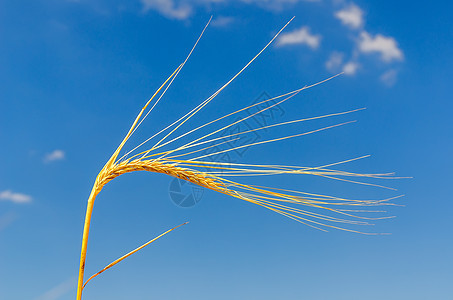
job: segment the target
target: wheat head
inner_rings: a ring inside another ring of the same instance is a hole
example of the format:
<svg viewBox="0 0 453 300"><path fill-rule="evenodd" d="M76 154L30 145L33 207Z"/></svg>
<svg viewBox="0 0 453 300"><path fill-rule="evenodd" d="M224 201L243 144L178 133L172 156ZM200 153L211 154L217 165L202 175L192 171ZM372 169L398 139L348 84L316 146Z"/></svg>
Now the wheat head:
<svg viewBox="0 0 453 300"><path fill-rule="evenodd" d="M165 81L141 110L123 140L97 176L88 200L81 249L77 295L77 300L82 299L82 291L88 281L177 227L171 229L113 262L84 282L84 276L87 247L92 212L95 199L105 185L118 176L135 171L144 171L165 174L260 206L304 224L322 230L331 228L363 233L365 232L347 228L343 225L370 225L369 220L391 218L387 216L377 218L365 217L363 213L376 211L362 208L388 205L392 205L389 201L398 197L376 200L347 199L340 197L309 193L299 191L243 184L237 178L288 174L289 175L309 175L373 186L379 185L360 181L365 178L396 178L392 173L380 174L361 174L336 170L331 167L367 157L365 156L314 167L226 163L206 161L207 157L241 148L279 141L306 135L348 124L352 122L341 123L293 135L256 142L206 154L202 151L209 149L213 149L218 145L237 140L247 133L274 127L323 118L329 118L355 112L360 109L268 125L246 131L215 137L220 132L252 116L246 117L214 130L210 133L194 139L190 142L166 151L158 150L184 137L195 133L202 128L212 125L223 119L236 115L240 112L265 102L278 101L254 114L263 112L290 99L306 89L329 80L335 76L314 84L253 104L204 124L169 140L172 134L208 104L255 60L275 39L278 35L291 21L289 21L256 56L251 59L243 68L215 93L189 112L130 151L119 157L121 151L128 140L161 99L189 58L209 23L209 21L187 57ZM159 135L165 136L147 150L133 155L134 151ZM146 111L154 99L153 107Z"/></svg>

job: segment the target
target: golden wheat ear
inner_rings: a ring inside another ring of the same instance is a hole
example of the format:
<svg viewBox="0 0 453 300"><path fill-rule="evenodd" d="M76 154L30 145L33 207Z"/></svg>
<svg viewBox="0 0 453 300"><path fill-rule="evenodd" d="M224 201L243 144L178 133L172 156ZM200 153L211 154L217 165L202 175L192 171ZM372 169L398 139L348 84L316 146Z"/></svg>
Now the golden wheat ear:
<svg viewBox="0 0 453 300"><path fill-rule="evenodd" d="M89 281L126 258L163 236L186 223L171 229L118 259L113 262L84 282L84 275L87 247L91 217L96 196L108 182L123 174L138 171L145 171L165 174L265 208L311 227L326 231L330 229L337 229L359 233L365 232L345 227L371 225L370 221L391 217L369 217L368 213L382 212L381 210L361 208L391 205L390 201L398 197L375 200L350 199L334 196L310 193L273 187L265 187L240 183L241 179L248 176L307 175L383 188L387 187L364 181L364 179L394 179L393 173L375 174L362 174L332 169L332 167L368 157L364 156L318 166L311 167L230 163L213 162L208 160L212 156L237 150L242 148L278 142L336 128L353 122L336 122L331 125L308 131L244 144L206 154L203 150L212 149L219 145L240 139L251 132L326 118L332 118L353 113L363 109L358 109L267 125L246 131L220 136L216 136L226 129L255 115L263 112L294 97L302 91L330 80L337 75L314 84L306 86L230 113L174 137L172 135L206 106L215 99L217 95L237 78L277 37L291 21L291 19L244 67L214 93L186 114L158 132L118 159L119 155L127 141L157 104L175 79L189 58L209 23L205 27L187 57L164 82L139 113L123 140L97 176L88 200L82 241L77 294L77 300L81 299L83 289ZM161 149L184 137L196 135L200 129L209 126L218 126L218 121L236 116L240 112L257 105L278 99L278 101L250 116L229 122L228 125L212 129L209 133L193 138L190 142L166 151ZM150 148L135 154L133 152L153 139L162 135ZM146 111L154 100L152 107Z"/></svg>

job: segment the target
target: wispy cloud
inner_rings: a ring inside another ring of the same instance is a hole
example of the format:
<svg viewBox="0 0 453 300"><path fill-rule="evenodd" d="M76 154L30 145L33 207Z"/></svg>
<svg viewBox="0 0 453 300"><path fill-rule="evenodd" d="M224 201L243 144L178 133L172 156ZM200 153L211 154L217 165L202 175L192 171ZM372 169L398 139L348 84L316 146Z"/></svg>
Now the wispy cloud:
<svg viewBox="0 0 453 300"><path fill-rule="evenodd" d="M343 60L344 54L340 52L335 51L333 52L332 52L325 64L326 69L331 72L339 72L340 68L343 63Z"/></svg>
<svg viewBox="0 0 453 300"><path fill-rule="evenodd" d="M304 26L299 29L297 29L291 32L280 35L277 42L277 46L282 46L300 44L306 45L313 49L317 49L319 47L321 39L321 35L315 35L310 33L310 29L308 26Z"/></svg>
<svg viewBox="0 0 453 300"><path fill-rule="evenodd" d="M235 22L235 18L234 17L220 16L212 20L211 25L215 27L226 27L230 25Z"/></svg>
<svg viewBox="0 0 453 300"><path fill-rule="evenodd" d="M326 62L325 65L326 69L333 73L340 72L344 72L345 75L352 75L356 74L356 73L360 67L360 65L357 61L353 60L350 61L346 63L344 63L344 54L340 52L336 51L332 52L329 58Z"/></svg>
<svg viewBox="0 0 453 300"><path fill-rule="evenodd" d="M75 289L76 285L76 281L75 277L72 277L52 288L40 296L34 299L37 300L55 300L59 299L73 289Z"/></svg>
<svg viewBox="0 0 453 300"><path fill-rule="evenodd" d="M363 29L365 23L363 10L354 3L350 3L334 13L335 17L340 20L342 24L354 30L356 48L352 55L353 59L343 65L343 56L336 52L333 52L326 63L326 68L333 73L340 69L347 75L354 75L358 70L361 67L358 61L359 57L359 54L377 54L380 60L387 63L395 61L402 61L404 56L396 41L393 37L385 36L381 34L372 35ZM395 84L397 75L396 71L392 69L381 75L380 80L385 84L389 86ZM356 29L362 29L359 31Z"/></svg>
<svg viewBox="0 0 453 300"><path fill-rule="evenodd" d="M350 61L343 66L342 71L347 75L354 75L356 73L360 66L357 62L351 61Z"/></svg>
<svg viewBox="0 0 453 300"><path fill-rule="evenodd" d="M403 52L399 48L395 39L391 37L387 37L380 34L376 34L373 38L367 31L363 31L360 36L358 43L358 47L360 52L365 53L376 53L380 54L381 60L385 62L390 62L396 60L404 60Z"/></svg>
<svg viewBox="0 0 453 300"><path fill-rule="evenodd" d="M397 79L398 72L394 69L391 69L385 72L380 76L380 80L387 86L392 86L396 83Z"/></svg>
<svg viewBox="0 0 453 300"><path fill-rule="evenodd" d="M192 14L193 8L190 4L185 2L181 3L177 3L173 0L141 0L143 5L144 11L155 10L162 14L164 16L171 19L184 20L188 18Z"/></svg>
<svg viewBox="0 0 453 300"><path fill-rule="evenodd" d="M339 19L342 23L344 25L354 29L360 28L363 26L364 22L363 15L363 11L356 5L351 3L350 5L340 10L335 13L335 17Z"/></svg>
<svg viewBox="0 0 453 300"><path fill-rule="evenodd" d="M0 193L0 201L11 201L11 202L19 204L28 203L32 201L32 197L28 195L20 193L17 193L10 190L6 190L1 192Z"/></svg>
<svg viewBox="0 0 453 300"><path fill-rule="evenodd" d="M65 158L65 152L61 150L57 149L53 151L52 152L47 154L44 158L44 162L47 163L55 161L62 160Z"/></svg>

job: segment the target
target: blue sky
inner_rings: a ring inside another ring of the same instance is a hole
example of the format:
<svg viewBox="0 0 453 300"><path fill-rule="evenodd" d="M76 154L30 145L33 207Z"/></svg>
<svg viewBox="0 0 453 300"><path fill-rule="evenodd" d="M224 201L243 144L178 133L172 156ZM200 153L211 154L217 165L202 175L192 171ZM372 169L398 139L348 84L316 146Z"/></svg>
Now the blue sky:
<svg viewBox="0 0 453 300"><path fill-rule="evenodd" d="M301 93L262 119L252 118L245 126L256 126L261 122L274 123L367 107L363 111L332 119L266 130L251 138L260 141L353 120L358 122L323 132L231 153L228 159L237 162L317 166L368 154L372 157L341 166L342 170L366 173L393 172L413 179L372 182L399 189L395 191L303 176L252 178L248 182L330 195L375 199L406 195L395 201L405 207L390 207L388 214L398 218L378 221L369 231L393 233L385 236L367 236L340 231L320 232L254 205L205 190L190 207L179 207L171 195L172 178L163 175L138 173L122 176L109 184L98 197L94 210L87 260L87 277L108 263L164 231L186 221L191 223L167 236L93 280L84 291L84 299L448 299L453 298L453 236L451 176L453 146L450 90L453 76L451 2L392 1L202 0L194 1L124 0L16 1L3 0L0 9L0 299L75 299L75 285L86 200L96 175L117 146L142 105L184 59L211 15L214 19L187 64L159 104L126 147L130 149L207 98L241 69L292 16L297 16L273 44L181 132L256 101L260 97L275 96L344 72L340 77ZM192 187L183 186L183 196L193 192Z"/></svg>

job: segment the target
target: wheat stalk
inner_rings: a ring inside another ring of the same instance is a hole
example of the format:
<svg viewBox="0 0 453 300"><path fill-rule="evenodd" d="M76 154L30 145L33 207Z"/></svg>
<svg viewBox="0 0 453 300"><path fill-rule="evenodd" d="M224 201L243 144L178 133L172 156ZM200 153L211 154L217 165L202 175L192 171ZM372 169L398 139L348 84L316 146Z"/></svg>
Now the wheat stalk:
<svg viewBox="0 0 453 300"><path fill-rule="evenodd" d="M264 176L288 174L297 175L311 175L368 185L377 185L347 178L397 178L390 174L360 174L331 169L331 167L367 157L365 156L315 167L268 165L236 164L204 161L208 157L246 147L275 142L306 135L344 125L352 122L341 123L297 134L247 144L207 154L203 154L206 149L214 148L218 145L237 140L247 133L264 129L323 118L328 118L351 113L359 110L354 110L321 116L278 123L220 137L212 137L216 134L252 116L245 117L195 139L188 143L170 150L157 152L157 150L199 130L254 106L279 99L278 102L258 111L254 116L290 99L305 89L320 84L334 77L325 80L246 107L204 124L168 141L168 139L173 133L209 103L253 62L275 39L282 30L290 23L292 18L255 57L251 59L243 68L215 93L185 115L119 158L120 153L128 140L164 95L189 58L209 23L205 27L188 56L165 81L141 110L123 140L97 176L88 200L82 241L77 294L77 300L81 300L83 289L89 281L114 265L185 223L169 230L113 262L91 277L84 284L84 274L88 239L94 202L97 196L108 182L123 174L138 171L143 171L166 174L221 193L258 205L312 227L322 230L332 228L355 232L363 232L342 227L341 224L370 225L367 221L390 217L375 218L365 217L359 214L365 212L376 212L376 210L363 210L355 207L370 207L385 205L392 205L388 202L395 198L376 200L347 199L338 197L243 184L228 178L251 176ZM164 132L168 132L150 148L127 158L130 154L146 143ZM313 209L335 214L335 216L318 213L300 208L301 205ZM160 95L146 114L144 114L151 102Z"/></svg>

